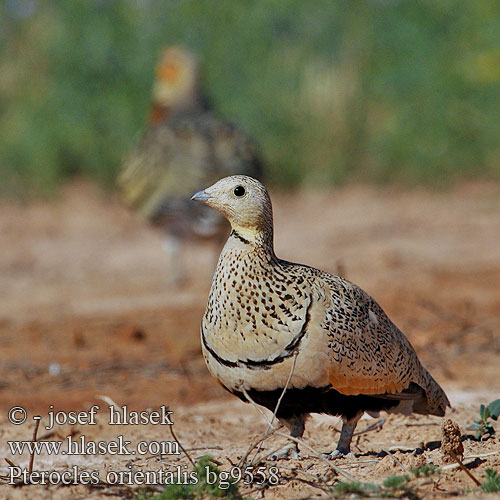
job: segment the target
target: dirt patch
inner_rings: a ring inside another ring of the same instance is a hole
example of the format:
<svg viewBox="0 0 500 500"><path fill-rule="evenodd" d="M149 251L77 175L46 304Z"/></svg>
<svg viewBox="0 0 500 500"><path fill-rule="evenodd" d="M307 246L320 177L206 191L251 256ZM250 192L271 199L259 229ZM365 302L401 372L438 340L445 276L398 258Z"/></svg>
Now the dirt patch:
<svg viewBox="0 0 500 500"><path fill-rule="evenodd" d="M168 264L158 235L125 211L119 204L83 182L69 185L57 202L0 207L0 328L2 332L0 412L1 456L9 457L6 440L31 438L33 423L13 427L6 419L7 410L16 404L45 417L52 404L56 410L82 410L98 404L107 409L100 395L139 411L166 405L174 411L175 430L182 443L197 457L208 452L226 469L237 463L252 441L267 429L265 420L255 409L231 398L209 375L200 356L199 326L217 253L209 246L190 246L184 256L189 272L183 287L174 289L168 283ZM360 187L324 192L273 193L277 255L341 274L370 292L411 341L425 365L446 390L455 408L449 415L464 430L476 415L478 403L498 398L500 338L500 186L479 184L458 187L450 193L405 192ZM355 458L334 462L361 481L381 482L386 475L405 473L394 457L406 468L429 463L441 466L439 418L390 416L382 429L360 434L355 443ZM321 489L307 484L313 476L333 483L332 471L304 448L302 459L279 462L281 485L260 490L253 486L243 488L245 494L258 498L302 498L323 493ZM64 469L75 465L100 470L153 470L163 463L155 458L104 456L51 456L42 454L36 457L36 469ZM61 437L70 432L96 440L111 440L121 433L130 441L171 439L165 426L139 425L120 429L107 425L103 414L98 425L59 429ZM474 487L463 471L454 469L418 482L419 496L437 496ZM322 453L333 449L339 426L337 420L316 415L308 425L304 440ZM36 487L38 498L105 498L115 490L78 486ZM466 434L464 458L499 451L498 437L479 443ZM478 458L468 467L481 481L486 467L500 467L499 454ZM9 498L32 498L33 488L2 487ZM263 445L262 452L269 451L284 438L275 437ZM189 465L183 455L168 458L168 463ZM133 495L132 489L116 487L117 496ZM28 454L14 460L26 466ZM369 418L359 423L360 430L373 421Z"/></svg>

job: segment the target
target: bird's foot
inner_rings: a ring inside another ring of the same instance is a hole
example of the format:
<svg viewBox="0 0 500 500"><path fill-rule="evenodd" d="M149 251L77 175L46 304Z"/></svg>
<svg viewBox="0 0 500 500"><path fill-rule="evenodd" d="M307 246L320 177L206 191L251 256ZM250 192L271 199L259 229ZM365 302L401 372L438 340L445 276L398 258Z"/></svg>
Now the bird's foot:
<svg viewBox="0 0 500 500"><path fill-rule="evenodd" d="M279 450L272 453L269 457L271 460L290 459L295 459L299 458L299 453L297 445L294 443L290 443L284 447Z"/></svg>
<svg viewBox="0 0 500 500"><path fill-rule="evenodd" d="M347 450L346 451L342 451L338 449L337 449L329 453L323 455L325 459L331 460L339 458L354 458L354 454L351 452Z"/></svg>

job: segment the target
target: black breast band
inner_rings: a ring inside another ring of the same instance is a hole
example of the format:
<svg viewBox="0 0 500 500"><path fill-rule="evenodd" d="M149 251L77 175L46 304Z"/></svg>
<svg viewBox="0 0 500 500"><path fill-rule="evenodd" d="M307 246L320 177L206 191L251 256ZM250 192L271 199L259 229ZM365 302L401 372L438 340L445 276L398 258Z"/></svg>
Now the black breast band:
<svg viewBox="0 0 500 500"><path fill-rule="evenodd" d="M221 357L209 346L206 340L202 324L201 329L201 334L202 342L207 351L214 357L216 361L225 366L233 368L240 367L245 367L251 369L262 369L266 370L271 368L275 364L280 363L292 356L300 344L307 331L307 327L310 320L310 312L311 302L306 309L306 318L303 326L299 334L285 347L283 351L274 358L261 360L251 360L251 359L232 361Z"/></svg>

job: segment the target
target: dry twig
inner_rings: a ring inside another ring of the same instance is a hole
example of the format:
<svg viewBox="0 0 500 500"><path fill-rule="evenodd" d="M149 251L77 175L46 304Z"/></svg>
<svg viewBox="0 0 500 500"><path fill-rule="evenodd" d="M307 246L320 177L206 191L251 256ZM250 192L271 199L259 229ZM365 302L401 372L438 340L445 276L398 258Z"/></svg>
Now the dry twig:
<svg viewBox="0 0 500 500"><path fill-rule="evenodd" d="M103 395L99 395L95 397L98 399L99 399L108 404L108 406L112 406L118 408L119 408L118 404L113 401L109 396Z"/></svg>
<svg viewBox="0 0 500 500"><path fill-rule="evenodd" d="M295 369L297 357L298 355L298 351L295 351L293 358L291 369L285 385L281 394L278 400L270 422L269 421L268 427L265 434L266 434L273 428L273 423L276 418L277 413L283 398L287 390ZM253 462L260 451L263 441L261 441L256 450L253 458L251 462Z"/></svg>
<svg viewBox="0 0 500 500"><path fill-rule="evenodd" d="M11 459L5 458L6 463L7 462L9 466L17 468L21 468L20 467L10 460Z"/></svg>
<svg viewBox="0 0 500 500"><path fill-rule="evenodd" d="M388 449L383 448L382 451L384 451L387 455L391 457L391 458L397 465L401 467L403 471L409 474L410 473L408 469L400 462L398 458L391 453Z"/></svg>
<svg viewBox="0 0 500 500"><path fill-rule="evenodd" d="M329 468L338 474L343 476L350 481L354 482L357 480L351 476L341 468L334 465L328 460L319 452L307 444L301 439L296 438L286 434L276 431L276 435L278 435L303 446L314 454L322 461L327 464Z"/></svg>
<svg viewBox="0 0 500 500"><path fill-rule="evenodd" d="M9 482L10 480L10 476L7 474L3 475L0 475L0 481L5 482ZM21 468L10 460L6 458L4 458L4 459L10 467L16 468L20 468L19 469Z"/></svg>
<svg viewBox="0 0 500 500"><path fill-rule="evenodd" d="M40 424L41 417L39 416L34 417L35 421L35 426L32 439L32 442L37 442L37 435ZM33 447L30 454L29 466L28 469L29 474L31 474L33 470L35 451ZM21 467L16 464L8 458L3 458L9 466L13 468L21 469ZM8 482L10 479L10 475L0 475L0 481L4 481Z"/></svg>
<svg viewBox="0 0 500 500"><path fill-rule="evenodd" d="M172 435L172 436L186 456L190 462L193 466L194 468L196 465L195 463L189 454L186 450L182 445L176 436L173 429L173 425L169 425L169 429Z"/></svg>
<svg viewBox="0 0 500 500"><path fill-rule="evenodd" d="M475 484L478 488L481 484L474 476L465 466L462 461L453 450L450 449L449 452L456 461L461 469L470 477Z"/></svg>
<svg viewBox="0 0 500 500"><path fill-rule="evenodd" d="M276 431L277 430L281 428L283 426L278 426L280 427L273 427L270 431L265 433L261 436L256 439L249 447L247 451L243 457L241 459L238 464L239 467L242 467L245 463L249 455L259 444L267 439L273 435ZM253 462L252 460L252 465L256 465Z"/></svg>
<svg viewBox="0 0 500 500"><path fill-rule="evenodd" d="M261 408L256 404L242 385L240 387L247 400L260 412L268 424L268 426L263 436L253 443L252 443L247 451L238 464L242 466L246 461L251 452L256 448L257 448L251 462L253 466L255 459L258 454L265 439L272 435L276 429L273 425L274 420L276 417L279 407L288 387L294 372L296 364L296 360L298 355L298 351L295 351L293 361L288 378L283 390L278 400L271 420L269 420L267 416Z"/></svg>
<svg viewBox="0 0 500 500"><path fill-rule="evenodd" d="M262 409L251 397L246 389L243 385L240 385L239 388L242 392L247 400L256 408L266 421L268 425L268 429L272 427L272 423L271 422L265 413Z"/></svg>
<svg viewBox="0 0 500 500"><path fill-rule="evenodd" d="M280 469L289 470L296 473L301 473L310 478L312 482L307 481L307 484L322 490L328 493L331 493L331 487L325 480L310 473L305 470L299 468L282 465L281 464ZM300 478L294 478L297 480L302 481Z"/></svg>
<svg viewBox="0 0 500 500"><path fill-rule="evenodd" d="M40 415L35 417L33 417L36 421L33 435L32 442L36 442L37 440L37 434L39 427L41 419ZM30 474L32 473L33 469L34 457L35 453L34 449L32 449L32 453L30 455L29 469L28 469Z"/></svg>
<svg viewBox="0 0 500 500"><path fill-rule="evenodd" d="M297 350L294 354L292 364L289 375L287 381L279 398L276 405L271 422L271 426L274 421L276 417L279 407L284 396L287 390L295 369L297 357L298 356L298 352Z"/></svg>
<svg viewBox="0 0 500 500"><path fill-rule="evenodd" d="M375 430L382 429L383 426L387 418L383 417L377 421L363 429L359 431L354 432L352 436L359 436L361 435Z"/></svg>

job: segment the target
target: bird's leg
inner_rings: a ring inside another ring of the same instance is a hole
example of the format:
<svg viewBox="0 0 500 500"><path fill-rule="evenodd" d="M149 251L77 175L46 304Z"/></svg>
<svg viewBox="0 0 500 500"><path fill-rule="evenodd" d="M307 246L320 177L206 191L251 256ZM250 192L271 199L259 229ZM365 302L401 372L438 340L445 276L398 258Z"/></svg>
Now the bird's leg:
<svg viewBox="0 0 500 500"><path fill-rule="evenodd" d="M303 415L296 415L287 419L283 418L278 419L284 424L289 428L291 437L300 438L303 436L305 425L307 415L301 414ZM298 444L295 442L290 442L283 448L271 454L271 460L278 460L282 458L298 458L299 456Z"/></svg>
<svg viewBox="0 0 500 500"><path fill-rule="evenodd" d="M350 419L343 418L343 423L339 440L336 449L332 452L326 455L326 458L332 459L336 458L340 458L344 456L352 456L350 450L350 446L353 434L357 424L362 414L363 413L358 413L357 415Z"/></svg>
<svg viewBox="0 0 500 500"><path fill-rule="evenodd" d="M185 278L184 273L184 267L181 262L182 250L181 248L182 244L180 238L176 235L169 232L163 240L163 247L167 254L168 264L168 276L167 281L169 285L177 286L181 284L182 280Z"/></svg>

